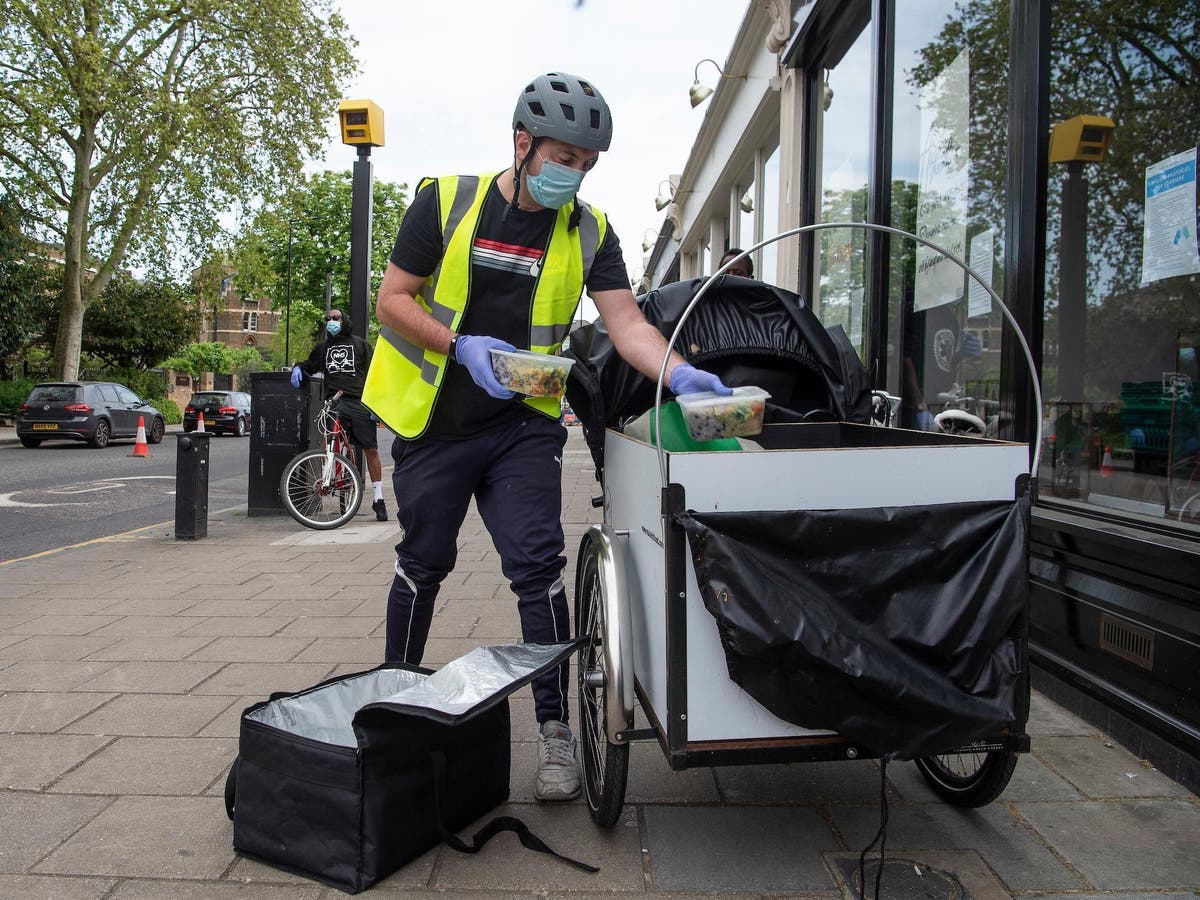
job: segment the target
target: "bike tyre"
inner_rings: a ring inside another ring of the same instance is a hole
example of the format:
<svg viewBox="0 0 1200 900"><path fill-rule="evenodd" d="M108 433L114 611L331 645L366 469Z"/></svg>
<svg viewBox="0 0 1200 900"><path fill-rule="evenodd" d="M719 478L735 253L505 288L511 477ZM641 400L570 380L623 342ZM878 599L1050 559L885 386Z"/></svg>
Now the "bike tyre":
<svg viewBox="0 0 1200 900"><path fill-rule="evenodd" d="M943 801L961 808L978 808L993 802L1006 789L1017 763L1018 755L1015 751L1002 750L973 753L954 753L919 757L913 760L929 786Z"/></svg>
<svg viewBox="0 0 1200 900"><path fill-rule="evenodd" d="M343 454L335 454L335 459L340 465L344 477L349 483L345 491L338 491L336 511L326 515L317 507L302 502L303 498L310 493L324 463L326 452L317 448L297 455L286 466L280 480L280 497L286 510L298 522L306 527L318 530L330 530L342 526L357 514L363 498L363 485L361 477L353 463Z"/></svg>

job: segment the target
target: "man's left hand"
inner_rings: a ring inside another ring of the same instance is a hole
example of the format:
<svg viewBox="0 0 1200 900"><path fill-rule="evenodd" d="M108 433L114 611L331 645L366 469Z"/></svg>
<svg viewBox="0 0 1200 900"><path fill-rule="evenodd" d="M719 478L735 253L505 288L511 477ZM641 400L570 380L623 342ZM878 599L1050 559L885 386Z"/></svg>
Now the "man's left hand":
<svg viewBox="0 0 1200 900"><path fill-rule="evenodd" d="M677 395L711 391L722 396L727 396L733 393L732 389L727 386L715 375L706 371L698 369L686 362L678 364L672 371L669 378L669 387L672 392Z"/></svg>

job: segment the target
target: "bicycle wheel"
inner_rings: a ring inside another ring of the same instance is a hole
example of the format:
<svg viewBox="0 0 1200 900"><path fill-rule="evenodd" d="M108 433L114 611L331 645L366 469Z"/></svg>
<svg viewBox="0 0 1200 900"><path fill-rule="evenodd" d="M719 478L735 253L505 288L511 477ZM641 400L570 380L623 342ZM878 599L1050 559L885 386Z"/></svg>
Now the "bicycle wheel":
<svg viewBox="0 0 1200 900"><path fill-rule="evenodd" d="M605 828L613 828L620 817L626 792L629 744L617 745L608 742L606 727L608 713L606 651L607 642L614 640L605 612L605 602L599 571L599 553L595 547L584 548L575 601L576 635L590 641L581 648L577 668L578 691L580 715L580 745L586 802L591 816L596 824Z"/></svg>
<svg viewBox="0 0 1200 900"><path fill-rule="evenodd" d="M965 808L976 808L989 804L999 796L1008 785L1017 762L1017 753L1010 751L982 751L980 752L954 753L915 758L915 763L929 785L940 798L953 805Z"/></svg>
<svg viewBox="0 0 1200 900"><path fill-rule="evenodd" d="M325 472L327 456L326 451L315 449L298 455L289 462L281 476L280 495L286 509L295 520L306 527L321 530L337 528L353 518L362 502L363 488L361 477L351 462L342 454L334 454L328 479Z"/></svg>

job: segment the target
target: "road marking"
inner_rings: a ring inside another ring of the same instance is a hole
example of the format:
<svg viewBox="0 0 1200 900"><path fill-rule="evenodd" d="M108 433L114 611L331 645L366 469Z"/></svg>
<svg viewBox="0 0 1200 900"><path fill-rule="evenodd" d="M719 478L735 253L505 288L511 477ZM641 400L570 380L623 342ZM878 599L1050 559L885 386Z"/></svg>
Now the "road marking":
<svg viewBox="0 0 1200 900"><path fill-rule="evenodd" d="M0 494L0 508L24 508L55 507L65 505L86 505L83 503L61 502L53 503L43 503L19 501L11 498L17 493L24 493L29 491L17 491Z"/></svg>
<svg viewBox="0 0 1200 900"><path fill-rule="evenodd" d="M174 519L129 530L118 534L102 536L85 541L49 549L26 556L7 560L0 560L0 567L15 563L33 560L67 550L81 548L101 543L113 542L125 537L148 530L168 526L174 526ZM236 506L210 512L210 517L247 508L245 503Z"/></svg>

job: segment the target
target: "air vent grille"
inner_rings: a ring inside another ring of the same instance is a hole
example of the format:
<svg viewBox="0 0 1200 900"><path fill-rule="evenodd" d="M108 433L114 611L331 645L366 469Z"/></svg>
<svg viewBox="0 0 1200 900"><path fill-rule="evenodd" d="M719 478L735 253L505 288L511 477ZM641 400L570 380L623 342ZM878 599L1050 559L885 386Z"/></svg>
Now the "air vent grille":
<svg viewBox="0 0 1200 900"><path fill-rule="evenodd" d="M1153 669L1155 635L1151 630L1130 623L1122 619L1102 613L1100 617L1100 625L1099 648L1147 670Z"/></svg>

